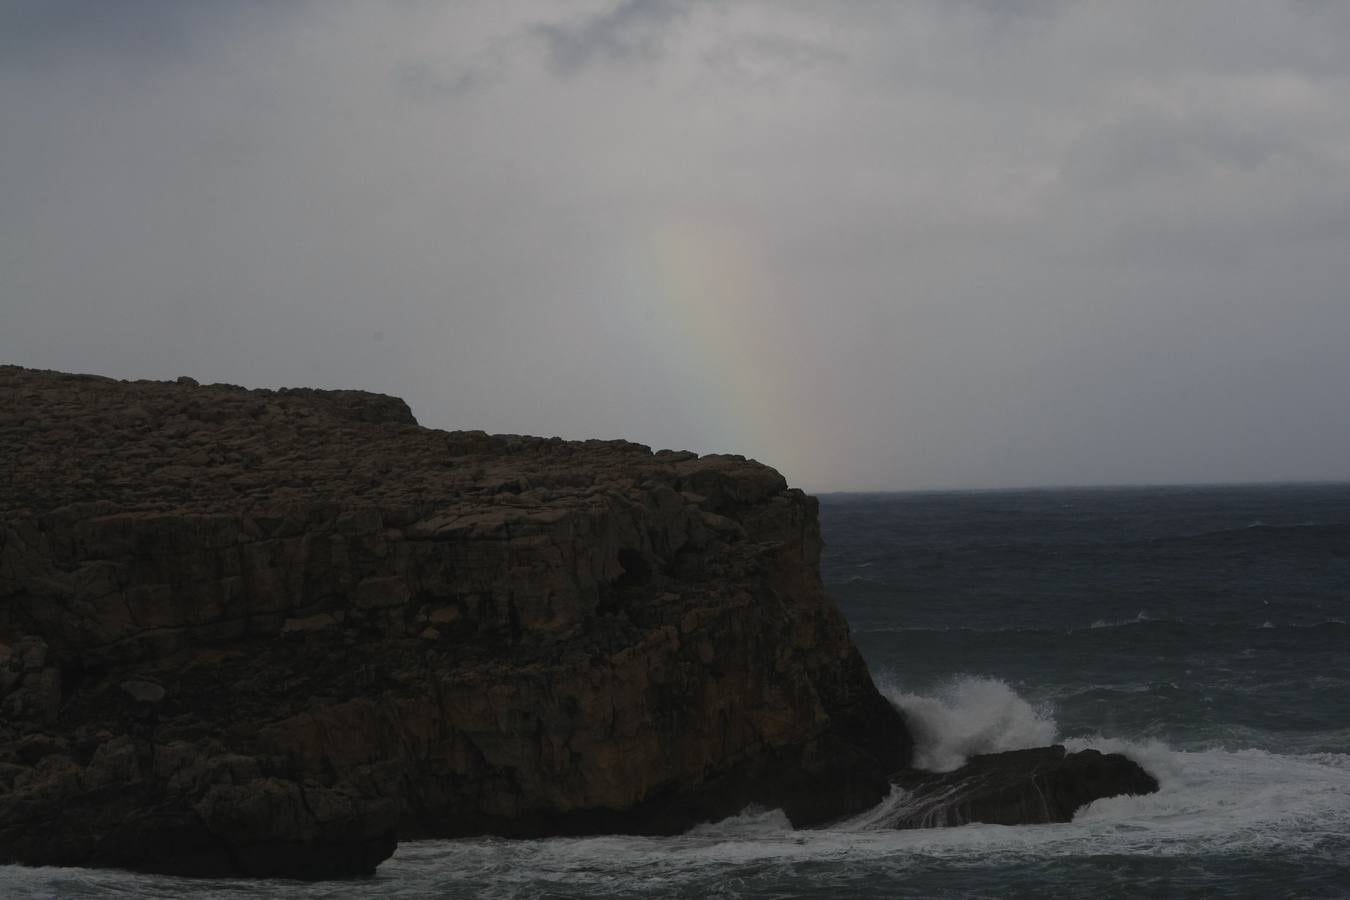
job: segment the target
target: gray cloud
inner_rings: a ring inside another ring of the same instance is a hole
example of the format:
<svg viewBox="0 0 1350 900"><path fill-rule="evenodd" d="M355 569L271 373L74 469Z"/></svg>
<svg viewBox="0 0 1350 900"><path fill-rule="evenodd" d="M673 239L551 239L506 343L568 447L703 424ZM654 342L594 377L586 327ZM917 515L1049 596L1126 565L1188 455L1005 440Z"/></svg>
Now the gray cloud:
<svg viewBox="0 0 1350 900"><path fill-rule="evenodd" d="M1350 379L1350 76L1350 19L1341 4L1242 2L1104 4L945 2L890 4L589 2L583 5L476 3L172 4L8 3L0 15L0 361L117 375L361 387L404 395L428 425L600 437L759 456L808 489L1350 477L1350 423L1340 393Z"/></svg>
<svg viewBox="0 0 1350 900"><path fill-rule="evenodd" d="M613 7L561 22L543 22L531 25L528 30L544 42L554 71L564 74L574 73L597 59L621 62L655 59L666 38L669 28L688 13L691 0L619 0Z"/></svg>
<svg viewBox="0 0 1350 900"><path fill-rule="evenodd" d="M200 48L203 41L217 38L242 23L284 20L303 12L304 0L283 4L268 3L264 0L233 0L227 3L185 2L178 0L119 0L113 4L96 0L6 0L0 4L0 67L57 68L71 63L112 62L129 68L176 59L181 61Z"/></svg>

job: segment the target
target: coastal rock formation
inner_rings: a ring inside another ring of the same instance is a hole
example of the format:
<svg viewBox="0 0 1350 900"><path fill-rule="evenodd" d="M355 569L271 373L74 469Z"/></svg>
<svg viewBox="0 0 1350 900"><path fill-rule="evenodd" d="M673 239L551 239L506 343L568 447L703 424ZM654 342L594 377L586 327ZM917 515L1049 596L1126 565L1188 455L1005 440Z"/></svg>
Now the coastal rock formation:
<svg viewBox="0 0 1350 900"><path fill-rule="evenodd" d="M620 441L574 441L420 428L402 400L355 391L256 391L193 382L127 382L0 366L0 863L96 865L185 874L329 877L370 873L401 838L615 832L666 834L738 812L751 802L783 809L796 826L821 825L875 805L896 783L911 792L893 826L1062 821L1096 797L1156 790L1156 781L1123 757L1051 748L980 757L943 776L909 770L913 742L900 715L876 690L839 613L820 587L817 504L764 465L738 457L659 451Z"/></svg>
<svg viewBox="0 0 1350 900"><path fill-rule="evenodd" d="M950 826L977 823L1012 825L1070 822L1077 810L1095 800L1125 794L1143 795L1158 791L1158 780L1122 754L1105 754L1089 749L1069 754L1062 745L1047 747L972 756L962 768L946 773L930 773L908 770L896 774L894 783L910 792L899 815L889 825L900 828Z"/></svg>
<svg viewBox="0 0 1350 900"><path fill-rule="evenodd" d="M739 457L667 452L619 441L580 442L419 428L403 401L355 391L255 391L193 382L129 382L0 366L0 862L101 865L166 872L317 877L369 873L402 837L619 831L669 834L757 803L783 808L797 825L816 824L869 807L889 790L889 775L908 764L912 743L899 715L879 694L819 580L816 503L765 466Z"/></svg>

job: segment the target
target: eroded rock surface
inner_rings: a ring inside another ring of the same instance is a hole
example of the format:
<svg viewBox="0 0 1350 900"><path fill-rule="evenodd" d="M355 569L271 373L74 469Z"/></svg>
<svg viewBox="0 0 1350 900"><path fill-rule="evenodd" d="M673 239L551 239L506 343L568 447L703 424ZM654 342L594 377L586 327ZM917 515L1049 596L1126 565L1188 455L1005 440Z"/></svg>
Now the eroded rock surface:
<svg viewBox="0 0 1350 900"><path fill-rule="evenodd" d="M252 391L191 381L133 383L0 366L0 861L114 866L185 873L323 876L368 873L402 837L614 831L668 833L760 803L784 808L796 824L815 824L868 807L888 790L888 775L909 762L910 742L899 715L880 697L819 581L816 504L767 467L738 457L659 452L629 442L576 442L419 428L401 400L354 391Z"/></svg>
<svg viewBox="0 0 1350 900"><path fill-rule="evenodd" d="M1126 794L1141 795L1157 792L1158 781L1135 762L1118 753L1106 754L1090 749L1070 753L1061 745L974 756L961 768L947 773L930 773L910 770L897 773L894 782L912 793L892 825L901 828L950 826L977 823L1012 825L1069 822L1080 808L1095 800Z"/></svg>

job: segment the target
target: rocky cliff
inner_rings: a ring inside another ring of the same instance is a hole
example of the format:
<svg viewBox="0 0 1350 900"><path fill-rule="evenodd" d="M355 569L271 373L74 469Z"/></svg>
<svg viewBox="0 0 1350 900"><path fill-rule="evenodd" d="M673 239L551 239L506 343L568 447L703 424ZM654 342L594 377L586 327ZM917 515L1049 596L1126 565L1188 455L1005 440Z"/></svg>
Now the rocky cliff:
<svg viewBox="0 0 1350 900"><path fill-rule="evenodd" d="M121 381L0 366L0 862L103 865L198 874L340 875L370 872L400 837L610 831L670 833L758 802L784 808L796 824L813 824L868 807L888 791L888 776L908 763L911 742L898 715L878 694L819 578L816 504L767 467L738 457L659 452L628 442L577 442L420 428L401 400L353 391L252 391L230 386Z"/></svg>

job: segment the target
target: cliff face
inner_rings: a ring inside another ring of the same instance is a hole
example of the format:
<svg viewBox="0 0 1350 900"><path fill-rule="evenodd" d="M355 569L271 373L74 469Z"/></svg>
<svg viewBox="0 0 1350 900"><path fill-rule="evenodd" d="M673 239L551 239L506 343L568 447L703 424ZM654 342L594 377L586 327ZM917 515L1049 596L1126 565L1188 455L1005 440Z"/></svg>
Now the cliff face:
<svg viewBox="0 0 1350 900"><path fill-rule="evenodd" d="M125 382L0 366L0 862L106 865L194 873L337 875L370 871L402 837L616 831L664 833L737 811L750 801L783 807L798 825L861 811L887 793L889 774L908 764L910 740L897 713L880 697L819 581L816 504L767 467L736 457L659 452L627 442L578 442L419 428L401 400L358 392L260 391L185 383Z"/></svg>

